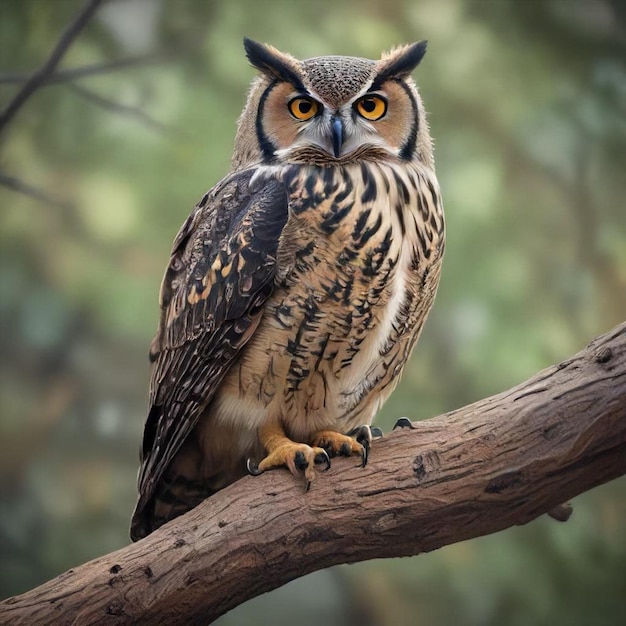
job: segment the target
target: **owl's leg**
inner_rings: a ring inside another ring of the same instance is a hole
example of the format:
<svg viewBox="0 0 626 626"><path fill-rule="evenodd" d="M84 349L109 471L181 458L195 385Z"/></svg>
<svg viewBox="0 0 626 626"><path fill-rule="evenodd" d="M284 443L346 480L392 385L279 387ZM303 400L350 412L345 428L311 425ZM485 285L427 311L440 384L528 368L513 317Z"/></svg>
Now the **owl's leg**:
<svg viewBox="0 0 626 626"><path fill-rule="evenodd" d="M271 422L259 428L259 436L262 444L267 452L267 456L257 465L249 458L247 462L248 471L255 476L270 469L282 466L286 466L294 476L299 476L303 471L307 482L307 491L315 475L315 467L321 468L325 471L330 468L330 459L327 453L323 448L294 442L287 437L281 424L277 422Z"/></svg>
<svg viewBox="0 0 626 626"><path fill-rule="evenodd" d="M352 430L345 435L335 431L329 430L318 431L313 437L312 442L314 446L318 446L326 450L326 451L331 458L338 455L345 456L350 456L355 454L361 456L361 464L363 468L367 463L371 442L374 437L382 437L382 432L376 427L371 428L369 425L362 425Z"/></svg>

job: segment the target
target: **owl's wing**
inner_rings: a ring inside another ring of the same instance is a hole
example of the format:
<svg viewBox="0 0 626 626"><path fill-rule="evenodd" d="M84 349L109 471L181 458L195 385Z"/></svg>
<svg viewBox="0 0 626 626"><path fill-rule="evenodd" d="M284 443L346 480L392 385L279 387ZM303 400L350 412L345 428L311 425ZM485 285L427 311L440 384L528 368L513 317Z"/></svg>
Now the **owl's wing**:
<svg viewBox="0 0 626 626"><path fill-rule="evenodd" d="M145 426L138 479L139 497L133 520L137 519L152 497L159 479L193 428L241 349L254 333L260 321L265 302L272 292L279 238L288 216L288 196L283 184L271 178L250 184L254 171L248 170L225 178L204 197L186 221L174 242L170 261L163 280L160 297L161 315L159 328L150 350L152 365L148 414Z"/></svg>

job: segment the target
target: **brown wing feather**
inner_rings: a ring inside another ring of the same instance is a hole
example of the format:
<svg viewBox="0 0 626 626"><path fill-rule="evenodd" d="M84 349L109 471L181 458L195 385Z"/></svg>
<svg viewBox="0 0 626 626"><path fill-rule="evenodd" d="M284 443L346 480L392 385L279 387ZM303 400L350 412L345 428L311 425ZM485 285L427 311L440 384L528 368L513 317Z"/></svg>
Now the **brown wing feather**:
<svg viewBox="0 0 626 626"><path fill-rule="evenodd" d="M255 170L247 170L224 179L204 197L187 220L176 238L161 289L161 315L159 328L150 350L152 364L148 415L145 426L138 480L139 497L132 524L140 524L142 512L151 499L163 473L191 431L242 347L250 338L258 326L265 302L273 290L278 242L288 214L288 197L283 184L273 179L267 179L249 186Z"/></svg>

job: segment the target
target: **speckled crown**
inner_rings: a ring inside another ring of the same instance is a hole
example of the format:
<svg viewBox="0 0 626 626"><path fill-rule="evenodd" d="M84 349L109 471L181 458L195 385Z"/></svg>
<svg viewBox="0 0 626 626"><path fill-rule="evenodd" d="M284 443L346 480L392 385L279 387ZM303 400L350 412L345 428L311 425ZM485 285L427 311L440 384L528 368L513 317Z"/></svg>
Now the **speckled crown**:
<svg viewBox="0 0 626 626"><path fill-rule="evenodd" d="M323 56L305 60L301 62L305 80L308 87L330 105L336 107L345 102L362 90L365 85L374 77L376 62L371 60L357 57L337 56Z"/></svg>

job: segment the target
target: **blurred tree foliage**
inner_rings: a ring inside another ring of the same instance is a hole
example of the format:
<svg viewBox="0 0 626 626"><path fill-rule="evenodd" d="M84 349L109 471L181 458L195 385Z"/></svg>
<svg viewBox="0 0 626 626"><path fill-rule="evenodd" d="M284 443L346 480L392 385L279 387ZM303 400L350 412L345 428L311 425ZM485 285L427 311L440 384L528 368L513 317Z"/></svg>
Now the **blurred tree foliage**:
<svg viewBox="0 0 626 626"><path fill-rule="evenodd" d="M236 121L253 73L242 54L242 35L271 43L302 58L331 53L372 57L395 44L427 38L430 50L415 76L428 107L448 221L448 246L440 294L417 351L398 390L377 420L386 429L401 414L423 419L503 389L581 348L587 340L626 317L626 5L620 0L390 0L386 2L265 0L261 2L125 0L107 3L71 48L60 69L106 64L125 58L145 59L125 69L43 87L31 98L1 137L0 175L40 191L43 201L0 186L0 497L0 597L18 593L72 566L126 544L148 379L147 348L157 321L157 292L172 238L197 199L227 171ZM318 573L241 607L220 620L221 624L293 623L324 624L612 625L626 614L626 484L623 479L576 499L574 516L565 526L544 518L524 527L409 559L367 563ZM20 78L42 64L81 3L77 0L1 0L0 5L0 99L5 105L17 90Z"/></svg>

